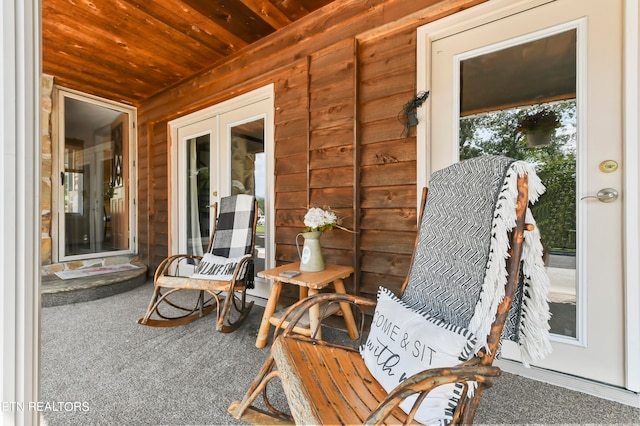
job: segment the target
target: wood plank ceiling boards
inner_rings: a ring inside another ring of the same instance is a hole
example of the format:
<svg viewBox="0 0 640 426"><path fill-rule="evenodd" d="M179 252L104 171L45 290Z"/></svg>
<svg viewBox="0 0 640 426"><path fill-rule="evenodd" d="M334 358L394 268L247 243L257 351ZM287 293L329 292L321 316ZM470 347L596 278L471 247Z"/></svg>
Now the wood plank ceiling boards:
<svg viewBox="0 0 640 426"><path fill-rule="evenodd" d="M268 36L331 2L327 0L160 0L149 1L128 0L42 0L43 73L55 76L57 84L73 89L114 100L136 105L153 95L227 58L246 46Z"/></svg>

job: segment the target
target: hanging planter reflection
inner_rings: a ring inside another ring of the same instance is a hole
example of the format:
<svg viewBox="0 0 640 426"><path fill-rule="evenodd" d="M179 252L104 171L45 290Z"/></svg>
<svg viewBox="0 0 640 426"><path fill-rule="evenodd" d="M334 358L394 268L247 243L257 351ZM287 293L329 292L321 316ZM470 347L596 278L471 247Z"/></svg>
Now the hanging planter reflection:
<svg viewBox="0 0 640 426"><path fill-rule="evenodd" d="M546 145L550 143L551 137L555 134L555 129L559 127L560 123L556 113L549 110L543 110L533 114L529 114L523 117L518 125L517 130L522 133L525 137L527 145L533 147Z"/></svg>

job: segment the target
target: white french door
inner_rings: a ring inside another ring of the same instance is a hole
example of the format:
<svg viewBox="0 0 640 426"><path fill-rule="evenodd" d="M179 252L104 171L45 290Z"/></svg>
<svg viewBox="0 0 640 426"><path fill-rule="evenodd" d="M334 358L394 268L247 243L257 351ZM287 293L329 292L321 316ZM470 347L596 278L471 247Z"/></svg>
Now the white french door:
<svg viewBox="0 0 640 426"><path fill-rule="evenodd" d="M255 272L272 267L275 256L275 245L273 241L273 86L267 86L217 105L210 107L169 123L172 137L171 159L171 253L201 254L206 250L214 218L209 214L211 205L222 197L235 194L254 194L259 202L258 225L254 258ZM248 292L254 296L268 298L269 284L256 276L256 287Z"/></svg>
<svg viewBox="0 0 640 426"><path fill-rule="evenodd" d="M220 146L224 153L220 154L226 161L221 161L221 173L224 177L223 191L227 194L234 194L243 193L255 195L259 203L258 222L256 234L256 250L254 254L254 265L256 273L269 268L267 264L271 265L268 254L273 253L270 243L271 230L267 223L271 216L267 207L267 203L273 197L267 197L272 181L273 173L267 174L267 155L272 152L268 147L267 133L271 127L269 122L273 108L272 99L263 99L223 113L219 117L220 130L219 134ZM269 283L256 276L255 288L249 291L250 294L267 299L269 295Z"/></svg>
<svg viewBox="0 0 640 426"><path fill-rule="evenodd" d="M623 177L622 104L623 1L558 0L554 1L491 2L482 9L471 8L464 28L427 27L419 38L419 56L425 61L418 79L418 89L431 91L424 124L419 130L419 183L426 184L429 174L469 155L481 153L523 153L542 167L560 158L573 169L557 182L546 182L550 193L566 194L547 203L553 207L565 205L565 211L550 210L546 234L553 243L547 246L549 274L552 280L552 310L558 323L552 331L553 353L537 367L622 387L626 387L624 293L623 258ZM517 120L512 127L512 140L506 140L501 147L493 138L504 136L506 121L537 111L555 110L560 123L555 132L556 157L552 159L546 154L553 149L527 146L527 140L517 130ZM519 356L516 346L504 345L503 357L517 360ZM497 131L485 127L492 117L501 117L497 124L503 130ZM603 203L594 196L604 188L607 195L615 190L619 196L601 196ZM560 217L567 217L563 225L551 226ZM466 126L470 120L475 124L473 135Z"/></svg>

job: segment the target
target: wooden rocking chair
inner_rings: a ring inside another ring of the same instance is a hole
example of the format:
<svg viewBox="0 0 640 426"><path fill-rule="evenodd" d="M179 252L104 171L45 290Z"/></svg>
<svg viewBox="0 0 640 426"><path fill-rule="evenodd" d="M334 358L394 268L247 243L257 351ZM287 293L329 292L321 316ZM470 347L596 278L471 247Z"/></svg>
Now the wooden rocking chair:
<svg viewBox="0 0 640 426"><path fill-rule="evenodd" d="M253 196L241 194L222 198L220 202L220 213L218 217L218 204L214 204L212 210L216 218L206 254L202 256L186 254L173 255L163 260L157 269L154 278L154 292L145 316L138 320L139 324L158 327L168 327L186 324L217 310L217 330L225 333L232 332L240 326L253 306L253 302L246 303L246 288L252 288L254 275L253 260L257 219L257 202ZM184 302L175 297L175 293L181 290L200 291L194 306L185 307ZM186 264L194 273L187 276L180 276L180 271ZM221 306L221 297L223 293L227 294Z"/></svg>
<svg viewBox="0 0 640 426"><path fill-rule="evenodd" d="M357 348L294 334L293 329L306 310L318 303L350 303L359 314L361 331L364 324L364 310L377 307L376 301L356 296L336 294L320 294L300 301L289 309L284 317L290 321L283 331L276 330L270 354L242 400L233 402L228 411L236 418L252 424L384 424L409 424L418 423L414 418L420 405L430 393L442 385L457 384L460 396L455 406L450 408L450 417L442 423L463 424L472 423L482 392L492 385L492 378L500 375L500 368L491 365L498 351L503 328L508 317L521 314L517 306L522 300L522 285L519 278L525 230L530 231L535 227L525 224L525 215L529 201L527 173L515 177L512 192L514 221L504 233L510 244L503 255L502 274L504 295L489 320L485 342L474 350L475 355L460 364L424 370L406 379L389 391L385 390L371 372ZM420 271L426 262L423 251L417 250L424 244L425 224L435 213L445 217L452 211L445 208L447 193L460 191L455 200L467 200L466 211L474 211L477 202L469 191L470 182L456 170L457 165L434 173L425 208L426 190L424 191L420 225L410 271L401 291L406 305L422 305L421 300L435 293L422 289L426 277ZM495 182L495 188L486 193L494 204L504 197L503 179L505 170L510 171L511 161L502 157L489 157L470 161L474 169L492 168L495 176L488 176L488 180ZM275 408L267 398L267 384L276 376L280 379L289 407L289 414ZM454 225L460 239L472 238L470 229L476 227L478 218L469 216ZM254 400L263 393L264 406L254 406ZM401 407L406 399L418 397L415 401ZM428 204L433 196L437 204ZM436 173L441 179L434 184ZM546 323L541 329L549 331ZM442 262L449 262L446 255Z"/></svg>

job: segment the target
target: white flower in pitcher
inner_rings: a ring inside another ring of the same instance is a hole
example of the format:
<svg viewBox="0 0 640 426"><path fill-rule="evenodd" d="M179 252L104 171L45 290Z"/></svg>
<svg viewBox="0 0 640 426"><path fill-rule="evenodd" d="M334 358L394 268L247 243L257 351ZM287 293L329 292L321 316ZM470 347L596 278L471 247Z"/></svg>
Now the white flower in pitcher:
<svg viewBox="0 0 640 426"><path fill-rule="evenodd" d="M321 231L330 230L336 225L337 218L334 212L315 207L309 209L304 218L304 223L306 227L305 232Z"/></svg>

